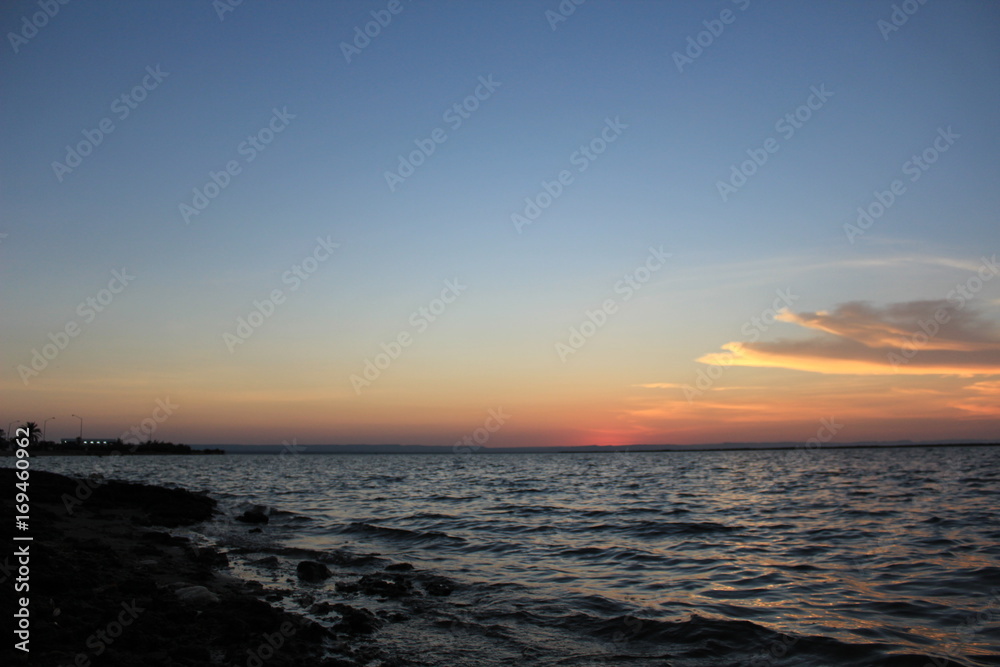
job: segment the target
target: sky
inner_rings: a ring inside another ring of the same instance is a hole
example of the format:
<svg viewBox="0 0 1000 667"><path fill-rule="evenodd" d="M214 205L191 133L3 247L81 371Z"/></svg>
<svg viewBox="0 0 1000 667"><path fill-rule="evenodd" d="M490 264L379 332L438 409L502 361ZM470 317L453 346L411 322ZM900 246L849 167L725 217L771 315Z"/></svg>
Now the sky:
<svg viewBox="0 0 1000 667"><path fill-rule="evenodd" d="M705 2L367 0L363 2L157 1L139 3L14 1L0 8L0 138L0 428L29 419L45 425L47 438L141 436L192 444L453 444L467 437L487 446L964 439L996 439L1000 433L1000 187L1000 133L1000 4L982 1L927 2L722 0Z"/></svg>

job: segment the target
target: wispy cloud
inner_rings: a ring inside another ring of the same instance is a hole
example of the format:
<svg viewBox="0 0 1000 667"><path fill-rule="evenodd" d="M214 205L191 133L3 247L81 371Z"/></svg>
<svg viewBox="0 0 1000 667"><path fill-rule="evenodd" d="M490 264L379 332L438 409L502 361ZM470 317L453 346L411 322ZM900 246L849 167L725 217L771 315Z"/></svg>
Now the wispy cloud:
<svg viewBox="0 0 1000 667"><path fill-rule="evenodd" d="M970 308L959 309L945 299L892 304L880 307L864 302L851 302L839 305L833 312L822 311L801 313L785 311L779 314L778 320L823 333L805 339L750 343L731 342L721 346L726 352L708 353L697 360L706 364L782 368L829 374L879 374L960 375L964 376L1000 374L1000 328Z"/></svg>

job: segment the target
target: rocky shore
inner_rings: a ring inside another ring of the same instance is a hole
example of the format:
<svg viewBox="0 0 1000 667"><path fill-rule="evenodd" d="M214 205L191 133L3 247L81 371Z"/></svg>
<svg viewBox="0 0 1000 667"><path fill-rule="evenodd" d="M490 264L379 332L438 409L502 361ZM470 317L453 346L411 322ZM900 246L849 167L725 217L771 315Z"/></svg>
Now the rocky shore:
<svg viewBox="0 0 1000 667"><path fill-rule="evenodd" d="M340 622L331 628L275 607L263 599L260 587L224 574L228 556L212 547L199 546L187 538L172 535L164 529L195 525L211 519L217 508L213 498L185 490L113 481L98 483L32 470L28 490L30 505L29 543L7 540L0 571L7 601L5 644L0 654L11 656L4 664L16 665L89 667L93 665L136 666L266 666L317 665L324 667L354 667L361 664L394 665L376 654L371 644L353 647L352 637L369 633L380 622L347 605L339 605ZM30 598L30 653L15 649L16 609L11 604L24 595ZM3 469L3 521L9 536L14 527L14 469ZM26 543L30 550L29 590L14 593L19 564L13 550ZM303 578L326 575L303 565Z"/></svg>

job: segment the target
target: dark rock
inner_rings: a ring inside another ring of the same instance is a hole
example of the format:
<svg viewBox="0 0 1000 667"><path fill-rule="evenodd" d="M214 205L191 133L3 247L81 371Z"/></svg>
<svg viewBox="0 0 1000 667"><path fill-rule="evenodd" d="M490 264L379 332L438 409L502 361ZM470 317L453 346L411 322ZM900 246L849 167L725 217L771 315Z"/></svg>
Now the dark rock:
<svg viewBox="0 0 1000 667"><path fill-rule="evenodd" d="M336 630L350 634L371 634L383 626L382 622L371 612L366 609L359 608L355 608L345 604L338 603L331 606L341 617L341 621L334 626Z"/></svg>
<svg viewBox="0 0 1000 667"><path fill-rule="evenodd" d="M339 581L335 583L335 587L338 592L350 594L358 593L360 591L360 587L357 583L348 581Z"/></svg>
<svg viewBox="0 0 1000 667"><path fill-rule="evenodd" d="M195 585L179 587L175 592L176 596L183 602L189 604L197 606L201 606L218 603L221 599L218 595L207 588L203 586Z"/></svg>
<svg viewBox="0 0 1000 667"><path fill-rule="evenodd" d="M261 586L248 583L243 588L217 579L206 565L195 561L195 551L190 543L180 549L162 536L144 538L148 525L189 524L211 517L211 499L170 489L152 489L143 485L103 483L95 488L77 480L33 469L31 479L33 526L31 596L31 655L4 662L13 666L73 664L73 655L86 655L88 638L122 613L125 604L139 613L97 660L89 653L92 663L120 667L170 665L174 667L210 665L246 665L248 654L258 652L265 637L285 636L284 646L265 661L267 667L331 666L324 654L333 637L324 627L275 607L245 592ZM0 494L0 515L11 516L15 513L12 494ZM13 489L15 469L0 469L0 487ZM377 646L371 656L355 664L353 649L344 665L379 664ZM73 500L68 508L64 494Z"/></svg>
<svg viewBox="0 0 1000 667"><path fill-rule="evenodd" d="M402 597L415 594L412 583L402 575L381 573L364 575L357 583L361 591L368 595L375 595L387 597Z"/></svg>
<svg viewBox="0 0 1000 667"><path fill-rule="evenodd" d="M326 615L334 610L334 605L327 601L324 601L319 603L313 604L309 609L310 613L317 615Z"/></svg>
<svg viewBox="0 0 1000 667"><path fill-rule="evenodd" d="M297 573L300 578L306 581L316 582L325 580L331 576L329 568L324 564L313 561L300 561L297 566Z"/></svg>
<svg viewBox="0 0 1000 667"><path fill-rule="evenodd" d="M433 575L429 575L420 580L424 589L429 595L436 596L448 596L454 591L457 586L454 582L444 577Z"/></svg>
<svg viewBox="0 0 1000 667"><path fill-rule="evenodd" d="M154 544L166 546L177 546L187 544L191 541L187 538L173 536L168 533L159 531L150 531L142 534L140 539Z"/></svg>
<svg viewBox="0 0 1000 667"><path fill-rule="evenodd" d="M266 524L269 522L269 518L262 506L258 506L246 511L240 516L236 517L236 521L252 524Z"/></svg>
<svg viewBox="0 0 1000 667"><path fill-rule="evenodd" d="M411 618L402 612L382 610L377 613L379 617L391 623L405 622Z"/></svg>
<svg viewBox="0 0 1000 667"><path fill-rule="evenodd" d="M219 551L213 547L201 547L193 549L193 555L196 562L214 567L227 567L230 565L228 557L225 553Z"/></svg>
<svg viewBox="0 0 1000 667"><path fill-rule="evenodd" d="M211 498L182 489L173 489L126 482L110 481L96 488L91 498L86 501L88 509L96 510L110 506L116 509L133 507L142 510L147 516L139 521L139 525L157 525L171 528L196 524L210 519L217 503Z"/></svg>
<svg viewBox="0 0 1000 667"><path fill-rule="evenodd" d="M262 529L258 527L256 528L251 529L247 532L252 533L261 533L262 531Z"/></svg>
<svg viewBox="0 0 1000 667"><path fill-rule="evenodd" d="M412 564L407 563L403 562L404 563L396 563L386 566L385 571L412 571L414 568Z"/></svg>
<svg viewBox="0 0 1000 667"><path fill-rule="evenodd" d="M272 555L259 559L250 562L251 565L256 565L256 566L274 569L280 567L280 562L277 557Z"/></svg>

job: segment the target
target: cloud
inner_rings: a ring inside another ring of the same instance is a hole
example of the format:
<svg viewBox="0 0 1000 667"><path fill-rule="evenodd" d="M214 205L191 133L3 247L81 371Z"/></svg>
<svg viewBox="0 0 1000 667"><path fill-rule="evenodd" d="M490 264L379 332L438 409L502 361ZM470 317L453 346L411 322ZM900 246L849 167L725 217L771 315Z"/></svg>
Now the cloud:
<svg viewBox="0 0 1000 667"><path fill-rule="evenodd" d="M973 414L993 417L1000 416L1000 381L980 381L966 387L973 395L964 397L952 404L955 407Z"/></svg>
<svg viewBox="0 0 1000 667"><path fill-rule="evenodd" d="M802 313L782 311L776 319L820 334L805 339L750 343L730 342L721 347L727 351L703 355L698 361L706 364L782 368L829 374L898 374L975 376L1000 374L1000 328L961 302L932 300L899 303L878 307L866 302L841 303L833 312L822 311Z"/></svg>

